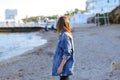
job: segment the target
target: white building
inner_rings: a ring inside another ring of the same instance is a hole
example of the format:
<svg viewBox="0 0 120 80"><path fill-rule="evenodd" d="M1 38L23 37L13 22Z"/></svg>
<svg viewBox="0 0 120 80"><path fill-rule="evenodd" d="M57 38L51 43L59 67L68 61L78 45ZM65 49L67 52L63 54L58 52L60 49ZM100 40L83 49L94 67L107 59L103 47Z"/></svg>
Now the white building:
<svg viewBox="0 0 120 80"><path fill-rule="evenodd" d="M86 0L86 10L87 12L92 14L101 13L109 12L113 10L116 6L120 5L120 0Z"/></svg>
<svg viewBox="0 0 120 80"><path fill-rule="evenodd" d="M17 15L17 10L15 9L6 9L5 12L5 19L9 19L7 20L12 19L14 20Z"/></svg>
<svg viewBox="0 0 120 80"><path fill-rule="evenodd" d="M87 14L83 14L77 13L79 14L74 14L70 19L70 23L73 24L83 24L87 23L87 19L95 15Z"/></svg>

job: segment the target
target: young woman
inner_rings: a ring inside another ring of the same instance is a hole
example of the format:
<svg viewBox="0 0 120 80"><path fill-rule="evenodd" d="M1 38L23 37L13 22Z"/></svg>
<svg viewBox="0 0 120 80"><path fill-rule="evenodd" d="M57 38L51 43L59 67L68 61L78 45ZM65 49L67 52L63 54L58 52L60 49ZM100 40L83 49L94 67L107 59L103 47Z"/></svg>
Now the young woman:
<svg viewBox="0 0 120 80"><path fill-rule="evenodd" d="M70 25L69 20L67 16L63 16L61 17L60 17L58 21L56 26L57 30L57 31L59 34L59 38L57 46L55 51L54 54L53 60L52 73L53 76L60 76L60 80L69 80L69 76L73 74L74 57L74 52L73 39Z"/></svg>

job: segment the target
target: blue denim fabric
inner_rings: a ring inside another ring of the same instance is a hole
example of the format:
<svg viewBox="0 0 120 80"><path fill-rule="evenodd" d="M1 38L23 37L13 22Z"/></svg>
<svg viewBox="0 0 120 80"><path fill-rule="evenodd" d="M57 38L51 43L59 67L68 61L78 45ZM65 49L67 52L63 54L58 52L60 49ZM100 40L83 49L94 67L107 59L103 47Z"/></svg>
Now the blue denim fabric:
<svg viewBox="0 0 120 80"><path fill-rule="evenodd" d="M73 74L74 60L74 49L73 38L66 32L61 32L61 35L60 33L58 43L56 49L54 53L53 59L52 74L54 76L68 76ZM63 58L67 60L67 61L63 68L63 72L61 74L57 74L57 70L59 66L60 65Z"/></svg>

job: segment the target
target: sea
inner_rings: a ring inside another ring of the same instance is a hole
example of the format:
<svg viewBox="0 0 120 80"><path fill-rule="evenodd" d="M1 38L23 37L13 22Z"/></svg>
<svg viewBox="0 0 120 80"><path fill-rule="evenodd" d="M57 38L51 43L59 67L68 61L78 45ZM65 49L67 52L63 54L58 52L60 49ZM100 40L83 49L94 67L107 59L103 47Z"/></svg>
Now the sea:
<svg viewBox="0 0 120 80"><path fill-rule="evenodd" d="M27 51L31 50L39 46L41 46L45 44L46 42L47 44L47 40L43 39L42 38L42 37L38 35L40 33L38 32L30 32L28 33L0 33L0 61L6 60L11 58L22 54L26 52Z"/></svg>

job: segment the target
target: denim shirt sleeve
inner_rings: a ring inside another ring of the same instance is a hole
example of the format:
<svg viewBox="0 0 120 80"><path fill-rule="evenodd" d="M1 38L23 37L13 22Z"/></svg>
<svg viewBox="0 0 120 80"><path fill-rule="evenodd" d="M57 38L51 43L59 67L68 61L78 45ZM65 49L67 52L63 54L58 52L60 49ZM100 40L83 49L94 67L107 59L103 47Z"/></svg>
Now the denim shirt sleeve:
<svg viewBox="0 0 120 80"><path fill-rule="evenodd" d="M64 32L61 37L61 42L60 46L62 50L63 56L62 54L62 58L63 58L67 60L71 57L71 53L72 45L70 40L70 36L66 33L68 32Z"/></svg>

